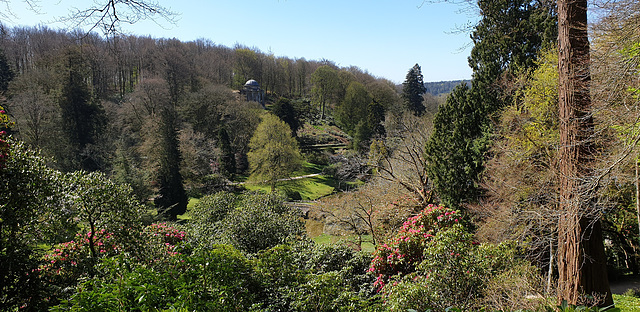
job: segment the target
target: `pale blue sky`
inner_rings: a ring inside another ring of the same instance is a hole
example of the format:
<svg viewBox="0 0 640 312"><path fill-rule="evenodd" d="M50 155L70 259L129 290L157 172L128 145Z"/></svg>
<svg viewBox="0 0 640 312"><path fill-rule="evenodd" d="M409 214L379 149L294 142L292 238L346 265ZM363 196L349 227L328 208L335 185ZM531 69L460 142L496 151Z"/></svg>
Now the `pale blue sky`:
<svg viewBox="0 0 640 312"><path fill-rule="evenodd" d="M204 37L216 43L231 47L237 43L279 56L312 60L328 59L335 62L340 66L357 66L378 77L383 77L398 83L403 81L408 70L416 63L421 65L425 81L469 79L472 74L467 64L470 40L468 33L452 33L456 28L477 20L476 16L459 12L461 7L450 4L422 4L422 0L251 0L240 1L220 0L203 1L189 0L176 1L157 0L164 6L180 14L175 26L159 20L161 27L149 21L123 26L126 32L138 35L150 35L157 38L177 38L185 42ZM33 26L45 24L53 28L62 28L66 25L51 22L57 16L66 15L69 7L87 7L85 3L93 0L39 0L41 15L25 10L26 6L22 0L8 0L14 14L10 21L4 20L5 25Z"/></svg>

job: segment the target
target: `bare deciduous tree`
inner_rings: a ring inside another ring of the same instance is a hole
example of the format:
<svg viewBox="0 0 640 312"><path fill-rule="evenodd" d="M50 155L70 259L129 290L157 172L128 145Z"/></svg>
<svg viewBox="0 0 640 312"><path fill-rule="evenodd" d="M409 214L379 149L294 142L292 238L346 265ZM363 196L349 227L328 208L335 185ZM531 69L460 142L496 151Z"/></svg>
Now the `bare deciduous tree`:
<svg viewBox="0 0 640 312"><path fill-rule="evenodd" d="M431 134L432 127L430 115L418 117L408 113L398 117L390 116L386 126L389 132L386 142L378 141L373 143L370 154L370 162L377 170L380 178L399 184L418 199L419 204L424 205L432 203L435 199L433 195L431 181L427 175L424 154L425 144Z"/></svg>
<svg viewBox="0 0 640 312"><path fill-rule="evenodd" d="M70 8L67 16L57 18L59 21L67 23L73 28L82 27L89 27L87 34L97 28L101 29L106 34L113 34L119 31L120 24L133 24L142 20L151 20L160 26L158 19L162 19L171 24L175 24L178 15L169 8L163 6L158 2L154 0L106 0L102 1L87 1L88 6L79 8L74 7ZM4 4L5 10L0 11L0 20L5 20L17 17L11 9L9 0L0 0L0 3ZM40 0L22 0L29 9L36 12L40 12Z"/></svg>

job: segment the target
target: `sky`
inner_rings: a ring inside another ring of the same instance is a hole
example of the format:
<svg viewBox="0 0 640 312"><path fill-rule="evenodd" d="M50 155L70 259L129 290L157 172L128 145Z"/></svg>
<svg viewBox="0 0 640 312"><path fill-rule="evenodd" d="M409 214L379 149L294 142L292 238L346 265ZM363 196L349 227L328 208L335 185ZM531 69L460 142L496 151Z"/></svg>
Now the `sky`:
<svg viewBox="0 0 640 312"><path fill-rule="evenodd" d="M477 21L478 17L471 13L463 12L463 7L451 3L424 4L422 0L210 0L156 0L163 6L179 14L174 25L161 19L154 21L141 21L131 25L122 25L123 31L131 34L159 38L175 38L185 41L208 39L217 44L232 47L237 44L258 49L263 52L295 59L300 58L315 60L327 59L342 67L356 66L377 77L385 78L397 83L403 82L409 69L417 62L421 67L425 82L467 79L471 78L471 71L467 64L471 41L468 32L455 32L462 27ZM1 21L8 26L29 26L46 25L51 28L64 28L69 26L55 21L56 17L67 15L69 8L86 8L89 1L102 2L106 0L37 0L39 14L30 10L23 0L2 0L0 4L0 10L5 10L4 1L13 13Z"/></svg>

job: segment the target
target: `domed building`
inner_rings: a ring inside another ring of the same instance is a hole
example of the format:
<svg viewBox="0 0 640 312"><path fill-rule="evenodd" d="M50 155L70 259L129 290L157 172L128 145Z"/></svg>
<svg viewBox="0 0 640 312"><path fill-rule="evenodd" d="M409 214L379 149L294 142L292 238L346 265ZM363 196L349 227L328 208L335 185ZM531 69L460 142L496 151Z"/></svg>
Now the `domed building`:
<svg viewBox="0 0 640 312"><path fill-rule="evenodd" d="M263 106L261 107L265 107L265 96L264 92L260 87L259 83L255 80L251 79L244 84L242 91L241 89L241 94L245 95L246 101L252 101L257 102Z"/></svg>

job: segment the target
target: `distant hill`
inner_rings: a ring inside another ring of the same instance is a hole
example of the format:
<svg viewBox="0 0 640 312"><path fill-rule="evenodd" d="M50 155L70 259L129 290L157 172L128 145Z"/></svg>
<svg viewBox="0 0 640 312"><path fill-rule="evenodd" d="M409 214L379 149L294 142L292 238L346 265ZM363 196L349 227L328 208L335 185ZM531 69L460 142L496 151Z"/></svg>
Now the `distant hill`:
<svg viewBox="0 0 640 312"><path fill-rule="evenodd" d="M454 87L461 83L465 83L470 85L471 80L455 80L453 81L428 82L424 83L426 88L426 92L431 94L435 96L442 94L446 94L452 91Z"/></svg>

